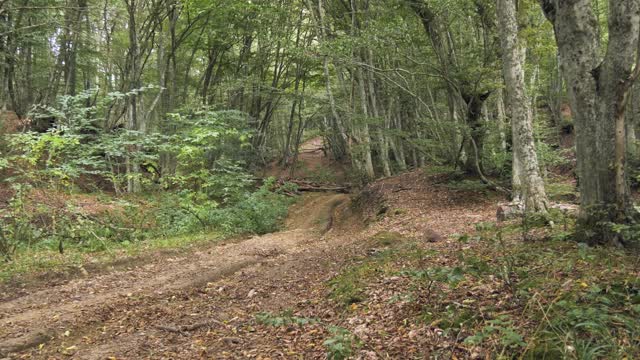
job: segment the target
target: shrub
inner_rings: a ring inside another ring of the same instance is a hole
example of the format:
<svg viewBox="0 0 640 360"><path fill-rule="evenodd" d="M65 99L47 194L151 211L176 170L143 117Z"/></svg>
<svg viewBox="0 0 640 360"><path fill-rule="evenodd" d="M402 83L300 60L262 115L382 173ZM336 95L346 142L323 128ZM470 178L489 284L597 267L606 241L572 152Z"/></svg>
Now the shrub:
<svg viewBox="0 0 640 360"><path fill-rule="evenodd" d="M322 343L327 350L327 358L331 360L343 360L349 358L360 344L351 332L343 328L337 327L330 327L329 330L333 335Z"/></svg>

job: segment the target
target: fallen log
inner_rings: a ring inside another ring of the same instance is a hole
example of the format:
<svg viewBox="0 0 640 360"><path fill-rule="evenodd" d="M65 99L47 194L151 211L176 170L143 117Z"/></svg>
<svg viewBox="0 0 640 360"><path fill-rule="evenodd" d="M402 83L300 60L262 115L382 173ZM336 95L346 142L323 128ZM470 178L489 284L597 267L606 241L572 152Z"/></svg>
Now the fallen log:
<svg viewBox="0 0 640 360"><path fill-rule="evenodd" d="M311 181L303 180L289 179L291 180L283 181L284 180L278 181L277 187L281 187L287 183L296 184L298 192L326 192L349 193L351 187L334 184L326 183L316 183Z"/></svg>
<svg viewBox="0 0 640 360"><path fill-rule="evenodd" d="M303 192L330 192L345 193L349 193L351 189L344 187L324 187L302 186L298 186L298 191Z"/></svg>

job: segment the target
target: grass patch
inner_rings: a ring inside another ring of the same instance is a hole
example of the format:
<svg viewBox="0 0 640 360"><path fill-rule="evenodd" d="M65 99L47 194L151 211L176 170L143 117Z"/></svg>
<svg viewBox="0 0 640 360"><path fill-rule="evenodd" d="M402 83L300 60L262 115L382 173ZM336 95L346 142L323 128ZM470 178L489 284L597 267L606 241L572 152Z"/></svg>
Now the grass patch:
<svg viewBox="0 0 640 360"><path fill-rule="evenodd" d="M339 275L329 281L331 289L329 297L334 300L346 306L359 303L365 300L365 290L370 278L382 271L382 266L390 256L390 252L388 251L372 259L367 259L358 264L348 268Z"/></svg>
<svg viewBox="0 0 640 360"><path fill-rule="evenodd" d="M256 314L255 318L257 323L265 326L282 327L316 325L326 330L331 336L327 338L322 342L326 352L327 359L334 360L344 360L350 358L353 354L362 344L349 330L339 327L324 323L318 319L301 317L294 316L292 310L286 310L279 314L275 314L268 312Z"/></svg>
<svg viewBox="0 0 640 360"><path fill-rule="evenodd" d="M259 313L255 316L256 320L259 324L277 327L294 325L303 326L309 324L314 324L320 322L316 319L310 318L306 318L294 316L292 310L286 310L279 314L275 314L268 312Z"/></svg>
<svg viewBox="0 0 640 360"><path fill-rule="evenodd" d="M454 167L450 165L442 165L435 164L424 167L424 171L426 175L433 175L450 174L455 172Z"/></svg>
<svg viewBox="0 0 640 360"><path fill-rule="evenodd" d="M404 240L405 240L402 234L395 232L391 232L383 231L374 235L371 239L371 243L373 247L387 247L395 245Z"/></svg>
<svg viewBox="0 0 640 360"><path fill-rule="evenodd" d="M449 189L453 191L476 192L484 193L488 191L490 187L486 184L480 180L472 179L464 179L460 180L451 180L444 185Z"/></svg>
<svg viewBox="0 0 640 360"><path fill-rule="evenodd" d="M201 233L203 234L169 237L164 237L134 242L99 242L96 238L96 244L77 244L71 243L65 246L64 255L58 252L58 242L43 242L34 247L18 249L14 255L12 261L0 262L0 283L4 283L29 274L37 274L46 272L52 274L65 274L72 273L89 264L93 266L100 265L108 266L109 264L123 259L143 256L154 251L172 249L183 249L193 247L198 245L222 240L223 236L216 233Z"/></svg>

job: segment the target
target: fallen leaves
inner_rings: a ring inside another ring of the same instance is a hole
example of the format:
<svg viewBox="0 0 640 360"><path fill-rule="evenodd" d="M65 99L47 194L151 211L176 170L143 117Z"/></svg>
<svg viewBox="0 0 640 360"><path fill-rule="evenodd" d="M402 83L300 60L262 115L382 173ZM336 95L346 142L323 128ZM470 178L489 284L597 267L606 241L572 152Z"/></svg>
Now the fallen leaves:
<svg viewBox="0 0 640 360"><path fill-rule="evenodd" d="M42 357L53 356L59 350L70 354L81 351L102 355L102 358L229 358L275 359L280 358L323 359L327 355L323 344L331 335L326 327L335 325L348 330L362 343L356 355L359 359L424 358L437 349L453 349L452 356L461 352L439 326L443 319L421 322L417 320L428 311L427 306L433 299L417 299L415 285L406 276L398 275L401 269L414 265L422 257L442 266L455 262L459 244L447 236L470 231L475 223L495 216L488 200L470 197L463 193L452 194L445 188L434 187L422 172L416 171L378 182L374 197L386 207L386 211L373 210L374 220L364 229L355 216L336 216L335 229L323 236L311 231L275 234L268 239L290 254L286 257L264 256L264 238L259 237L197 253L186 257L167 256L143 269L131 270L101 279L85 279L77 284L87 284L86 293L96 297L115 288L122 288L117 297L110 297L105 307L91 306L83 317L54 319L55 324L66 323L74 331L64 338L70 341L81 335L83 340L61 349L41 347ZM384 256L384 244L368 254L368 238L381 231L400 234L406 244L416 241L423 254L419 257L394 259L372 273L363 289L366 300L341 307L329 299L327 281L351 265L355 258ZM169 276L168 271L181 271L188 276L198 276L215 262L208 260L227 256L237 248L241 256L254 256L262 262L247 266L216 279L204 278L197 286L171 287L159 282L148 291L139 289L131 284L144 283L146 274L165 276L168 282L189 284L194 279ZM269 311L277 313L290 308L298 317L320 319L322 323L273 327L255 323L255 313ZM456 300L462 306L479 307L476 297L493 290L478 288ZM68 297L84 291L73 288ZM302 209L296 217L310 217ZM208 319L220 319L218 323L206 323Z"/></svg>

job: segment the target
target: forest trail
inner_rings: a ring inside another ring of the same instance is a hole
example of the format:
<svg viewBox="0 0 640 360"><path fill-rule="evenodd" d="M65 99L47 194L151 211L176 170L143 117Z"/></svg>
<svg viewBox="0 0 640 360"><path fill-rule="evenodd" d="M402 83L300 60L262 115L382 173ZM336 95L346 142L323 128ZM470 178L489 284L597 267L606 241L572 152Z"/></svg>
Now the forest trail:
<svg viewBox="0 0 640 360"><path fill-rule="evenodd" d="M292 176L290 167L283 168L278 162L274 163L265 169L264 176L272 176L283 179L290 178L317 181L317 182L342 183L347 180L347 171L344 165L327 156L328 151L325 143L322 137L318 136L307 140L300 145L299 149L297 165L295 171Z"/></svg>
<svg viewBox="0 0 640 360"><path fill-rule="evenodd" d="M182 256L163 258L141 266L135 266L131 269L77 279L62 285L50 287L0 304L0 355L30 349L54 338L69 339L99 328L107 321L129 311L129 305L142 302L149 308L169 306L176 298L195 289L202 289L235 273L249 269L269 267L269 263L285 261L317 247L317 241L326 228L334 208L349 199L346 195L324 194L312 194L304 197L299 204L292 207L287 221L286 230L233 243L223 243ZM77 353L80 358L102 358L112 351L125 349L122 340L115 336L112 349L107 343L100 346L88 346ZM160 317L156 325L162 325L164 321Z"/></svg>
<svg viewBox="0 0 640 360"><path fill-rule="evenodd" d="M327 357L323 342L332 336L331 326L366 328L380 335L369 340L363 353L371 355L371 349L383 349L386 354L402 354L407 350L407 342L413 347L428 347L427 337L407 338L409 332L403 330L400 342L389 338L403 327L402 310L390 310L387 305L369 308L365 316L351 317L332 302L330 281L354 264L382 251L375 239L380 234L397 234L398 244L406 244L442 253L445 258L460 251L458 242L449 238L452 233L472 231L475 222L488 220L495 216L495 200L454 191L438 184L443 180L418 170L376 182L352 199L348 195L328 194L307 194L295 205L291 207L284 231L235 242L216 244L174 257L160 256L152 262L105 274L94 274L0 303L0 358L72 359L196 359L200 358L233 359L247 358L258 359L322 359ZM257 321L260 314L295 316L320 320L305 326L270 326ZM371 290L384 301L397 295L389 284L398 279L382 277Z"/></svg>

